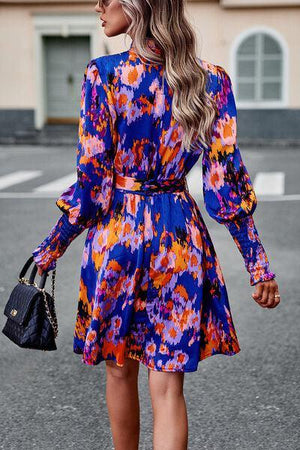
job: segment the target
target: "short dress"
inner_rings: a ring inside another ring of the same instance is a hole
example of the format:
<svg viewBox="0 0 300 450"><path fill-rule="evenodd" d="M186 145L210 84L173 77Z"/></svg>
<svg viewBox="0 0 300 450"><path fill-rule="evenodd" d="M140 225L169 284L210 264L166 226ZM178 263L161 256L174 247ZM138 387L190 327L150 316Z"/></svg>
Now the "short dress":
<svg viewBox="0 0 300 450"><path fill-rule="evenodd" d="M205 208L210 216L228 229L242 256L252 285L275 277L253 219L257 200L249 174L243 162L236 138L237 115L231 80L224 68L201 59L199 63L205 70L207 76L206 91L215 99L218 109L210 145L189 151L182 145L183 129L172 115L172 91L164 78L162 63L145 61L131 44L130 49L117 54L101 56L90 60L85 69L82 85L78 140L76 151L77 180L58 197L56 204L62 213L44 240L32 253L36 264L45 271L54 270L58 258L62 256L72 241L83 231L87 231L81 264L78 305L74 335L74 352L81 355L82 363L95 366L104 360L112 360L119 366L123 366L126 358L136 359L152 370L170 372L196 372L199 361L216 354L236 355L240 348L231 313L225 281L213 243L198 206L188 189L185 177L195 164L202 164L202 186ZM152 39L147 39L148 48L157 54L161 51Z"/></svg>

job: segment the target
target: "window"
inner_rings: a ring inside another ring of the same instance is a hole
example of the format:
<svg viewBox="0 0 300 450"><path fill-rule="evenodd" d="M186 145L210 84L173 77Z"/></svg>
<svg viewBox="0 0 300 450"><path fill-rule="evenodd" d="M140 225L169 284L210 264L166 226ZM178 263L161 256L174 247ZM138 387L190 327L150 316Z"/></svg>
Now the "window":
<svg viewBox="0 0 300 450"><path fill-rule="evenodd" d="M283 52L280 44L277 39L265 32L255 32L242 40L237 49L236 56L236 70L237 100L243 102L258 103L277 102L282 100L283 96Z"/></svg>

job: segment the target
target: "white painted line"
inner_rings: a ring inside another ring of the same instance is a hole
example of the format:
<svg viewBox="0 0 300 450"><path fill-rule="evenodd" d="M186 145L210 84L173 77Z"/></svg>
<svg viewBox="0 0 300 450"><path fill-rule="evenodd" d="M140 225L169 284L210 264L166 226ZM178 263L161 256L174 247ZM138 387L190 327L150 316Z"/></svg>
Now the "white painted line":
<svg viewBox="0 0 300 450"><path fill-rule="evenodd" d="M255 177L253 185L256 195L284 195L285 173L283 172L258 172Z"/></svg>
<svg viewBox="0 0 300 450"><path fill-rule="evenodd" d="M43 172L39 170L31 171L33 170L22 170L20 171L16 171L6 175L1 176L0 179L0 190L7 188L16 184L22 183L34 178L41 176Z"/></svg>
<svg viewBox="0 0 300 450"><path fill-rule="evenodd" d="M193 197L203 198L203 191L202 168L197 166L194 166L190 171L186 177L188 186L189 192Z"/></svg>
<svg viewBox="0 0 300 450"><path fill-rule="evenodd" d="M51 192L0 192L0 200L1 198L3 199L8 198L6 199L13 198L17 199L20 198L27 198L31 199L40 198L56 198L58 197L57 193Z"/></svg>
<svg viewBox="0 0 300 450"><path fill-rule="evenodd" d="M33 189L34 192L52 192L59 193L59 194L64 190L76 182L77 176L76 170L74 173L64 176L46 184L41 185Z"/></svg>
<svg viewBox="0 0 300 450"><path fill-rule="evenodd" d="M296 201L300 200L300 194L288 194L284 195L257 195L257 198L258 202L261 201Z"/></svg>

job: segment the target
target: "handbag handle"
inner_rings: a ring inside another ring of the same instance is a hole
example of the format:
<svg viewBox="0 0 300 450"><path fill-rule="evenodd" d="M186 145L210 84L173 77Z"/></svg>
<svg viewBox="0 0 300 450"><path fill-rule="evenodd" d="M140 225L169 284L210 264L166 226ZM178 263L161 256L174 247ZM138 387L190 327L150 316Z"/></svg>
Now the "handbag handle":
<svg viewBox="0 0 300 450"><path fill-rule="evenodd" d="M33 261L33 256L30 256L30 257L25 263L19 275L19 278L23 278L25 275L29 267Z"/></svg>
<svg viewBox="0 0 300 450"><path fill-rule="evenodd" d="M19 279L23 279L28 269L33 261L34 261L33 256L30 256L26 262L25 263L19 275ZM48 275L48 271L44 271L41 277L40 281L39 288L42 289L45 287L46 280ZM29 283L33 285L34 281L37 271L37 266L38 265L34 264L29 279Z"/></svg>
<svg viewBox="0 0 300 450"><path fill-rule="evenodd" d="M46 280L48 275L48 272L44 271L40 279L39 288L42 289L45 287ZM30 284L34 284L34 280L37 272L37 267L35 263L34 265L31 272L30 276L29 281Z"/></svg>

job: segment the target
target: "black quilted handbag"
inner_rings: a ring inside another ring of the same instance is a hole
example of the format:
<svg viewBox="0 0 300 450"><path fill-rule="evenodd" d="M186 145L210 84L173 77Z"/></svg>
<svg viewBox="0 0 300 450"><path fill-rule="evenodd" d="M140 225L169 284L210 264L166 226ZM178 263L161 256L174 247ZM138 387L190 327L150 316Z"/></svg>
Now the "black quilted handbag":
<svg viewBox="0 0 300 450"><path fill-rule="evenodd" d="M35 263L31 272L29 280L24 277L33 260L33 255L26 262L20 273L18 280L19 282L12 291L4 310L7 321L2 331L9 339L19 346L25 348L45 350L57 350L55 339L58 333L58 327L55 306L54 292L56 269L52 270L52 296L46 292L44 288L48 274L46 271L42 274L39 287L34 281L37 271L37 267Z"/></svg>

